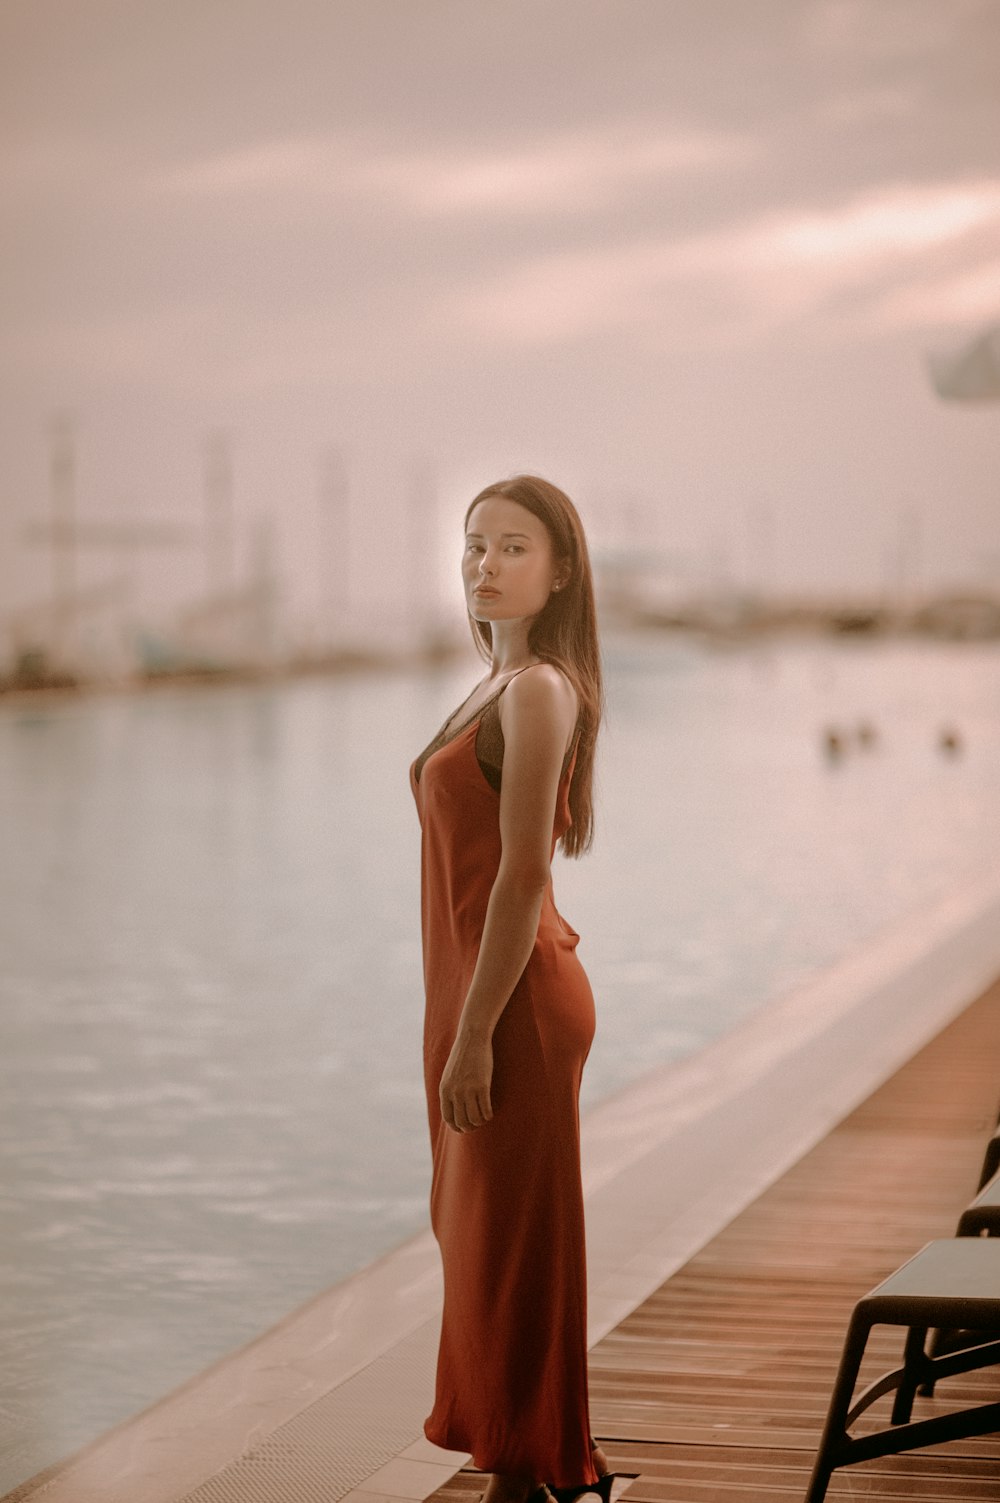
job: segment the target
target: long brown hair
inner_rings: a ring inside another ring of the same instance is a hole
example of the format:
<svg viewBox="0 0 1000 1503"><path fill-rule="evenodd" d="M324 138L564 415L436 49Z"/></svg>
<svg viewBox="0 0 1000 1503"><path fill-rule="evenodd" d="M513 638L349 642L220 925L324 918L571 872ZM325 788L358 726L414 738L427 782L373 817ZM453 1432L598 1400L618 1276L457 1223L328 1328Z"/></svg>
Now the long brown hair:
<svg viewBox="0 0 1000 1503"><path fill-rule="evenodd" d="M529 629L528 646L531 653L561 669L575 688L578 700L578 750L569 792L571 824L558 843L566 856L579 857L591 847L593 839L593 780L596 739L605 707L592 571L583 526L574 505L563 491L540 477L523 474L487 486L472 500L465 515L465 527L476 504L490 496L499 496L521 504L544 524L551 540L555 563L568 565L568 580L561 590L551 592L548 601ZM491 623L470 618L474 641L482 657L489 662L492 656Z"/></svg>

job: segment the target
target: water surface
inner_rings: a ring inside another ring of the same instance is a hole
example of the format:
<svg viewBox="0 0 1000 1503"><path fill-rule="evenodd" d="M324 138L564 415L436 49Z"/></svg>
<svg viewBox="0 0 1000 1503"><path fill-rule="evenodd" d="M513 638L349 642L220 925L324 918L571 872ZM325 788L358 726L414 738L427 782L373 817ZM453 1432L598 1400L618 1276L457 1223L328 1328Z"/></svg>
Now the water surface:
<svg viewBox="0 0 1000 1503"><path fill-rule="evenodd" d="M473 684L477 668L450 670L0 705L0 938L5 956L0 1021L3 1319L1 1488L10 1488L255 1335L299 1303L425 1225L429 1162L420 1065L419 832L407 778L408 763ZM1000 835L1000 654L996 647L851 640L724 650L652 639L608 648L609 718L599 764L597 847L585 861L555 864L556 904L582 936L579 950L598 999L598 1034L585 1076L584 1103L601 1098L658 1063L691 1053L780 992L862 944L879 929L995 863ZM878 728L876 745L831 764L821 750L822 725L852 726L864 716ZM936 735L947 720L961 728L964 753L943 756Z"/></svg>

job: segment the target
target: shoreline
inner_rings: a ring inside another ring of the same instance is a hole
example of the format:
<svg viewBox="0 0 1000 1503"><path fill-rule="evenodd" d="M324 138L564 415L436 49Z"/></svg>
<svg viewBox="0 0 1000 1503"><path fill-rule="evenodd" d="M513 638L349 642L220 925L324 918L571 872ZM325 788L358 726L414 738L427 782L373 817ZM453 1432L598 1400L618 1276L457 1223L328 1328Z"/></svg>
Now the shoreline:
<svg viewBox="0 0 1000 1503"><path fill-rule="evenodd" d="M175 689L208 689L233 686L285 684L305 680L338 680L368 673L377 675L448 668L470 658L471 643L456 641L407 654L386 650L350 650L314 658L289 659L271 663L197 666L103 678L83 677L70 681L22 683L0 676L0 708L6 705L58 704L102 697L122 697ZM952 633L909 629L855 628L797 620L775 628L712 626L696 623L671 624L646 623L608 626L601 637L610 646L623 642L751 651L788 645L819 645L908 643L916 646L955 649L1000 647L1000 630L988 633Z"/></svg>

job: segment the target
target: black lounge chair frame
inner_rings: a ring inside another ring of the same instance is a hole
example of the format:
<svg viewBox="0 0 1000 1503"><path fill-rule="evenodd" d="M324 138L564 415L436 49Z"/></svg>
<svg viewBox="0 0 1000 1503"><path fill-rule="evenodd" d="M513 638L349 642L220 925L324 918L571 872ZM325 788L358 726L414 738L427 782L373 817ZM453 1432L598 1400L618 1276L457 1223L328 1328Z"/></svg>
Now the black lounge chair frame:
<svg viewBox="0 0 1000 1503"><path fill-rule="evenodd" d="M858 1303L852 1314L820 1444L804 1503L822 1503L834 1470L868 1460L1000 1430L1000 1402L983 1404L917 1421L910 1420L917 1388L950 1376L1000 1364L1000 1246L988 1239L960 1239L930 1243ZM872 1382L852 1403L852 1398L871 1329L879 1323L907 1327L902 1366ZM945 1355L929 1355L925 1348L928 1331L938 1327L980 1332L979 1343ZM890 1428L859 1437L849 1435L850 1425L878 1399L894 1391Z"/></svg>

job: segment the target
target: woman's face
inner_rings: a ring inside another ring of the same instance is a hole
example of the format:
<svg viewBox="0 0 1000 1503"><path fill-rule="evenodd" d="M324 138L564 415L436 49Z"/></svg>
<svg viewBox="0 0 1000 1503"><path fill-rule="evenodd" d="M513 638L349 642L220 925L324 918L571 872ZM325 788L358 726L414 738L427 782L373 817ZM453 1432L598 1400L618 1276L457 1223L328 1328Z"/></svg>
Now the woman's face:
<svg viewBox="0 0 1000 1503"><path fill-rule="evenodd" d="M489 622L535 616L544 608L554 587L562 584L564 572L556 567L550 536L543 522L518 502L497 495L479 501L469 516L463 558L463 578L468 609L474 619Z"/></svg>

